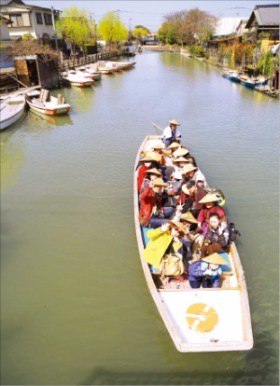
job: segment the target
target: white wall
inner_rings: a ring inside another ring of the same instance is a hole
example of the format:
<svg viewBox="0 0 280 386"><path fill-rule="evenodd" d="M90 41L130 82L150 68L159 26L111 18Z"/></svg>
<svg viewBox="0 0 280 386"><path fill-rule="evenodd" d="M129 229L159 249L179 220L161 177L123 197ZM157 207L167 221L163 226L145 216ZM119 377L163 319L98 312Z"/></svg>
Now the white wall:
<svg viewBox="0 0 280 386"><path fill-rule="evenodd" d="M6 40L10 40L9 30L6 24L5 23L0 21L0 39L1 41Z"/></svg>

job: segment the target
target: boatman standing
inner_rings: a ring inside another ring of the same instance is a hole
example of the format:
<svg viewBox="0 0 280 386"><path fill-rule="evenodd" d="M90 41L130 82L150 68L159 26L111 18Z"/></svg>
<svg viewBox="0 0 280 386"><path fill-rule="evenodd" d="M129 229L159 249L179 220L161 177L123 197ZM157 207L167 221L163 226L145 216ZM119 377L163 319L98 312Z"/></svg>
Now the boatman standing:
<svg viewBox="0 0 280 386"><path fill-rule="evenodd" d="M162 140L165 145L166 148L170 147L169 146L172 142L176 142L180 143L181 141L181 134L178 128L179 125L180 127L180 123L177 120L173 119L168 122L169 124L170 125L166 127L163 132Z"/></svg>

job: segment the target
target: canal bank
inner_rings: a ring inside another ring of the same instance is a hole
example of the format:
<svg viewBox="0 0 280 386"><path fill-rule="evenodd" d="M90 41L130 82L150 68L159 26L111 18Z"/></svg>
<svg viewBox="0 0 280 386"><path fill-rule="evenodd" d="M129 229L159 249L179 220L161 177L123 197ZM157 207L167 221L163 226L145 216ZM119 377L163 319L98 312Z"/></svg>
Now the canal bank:
<svg viewBox="0 0 280 386"><path fill-rule="evenodd" d="M279 176L279 110L277 101L224 80L217 69L207 63L189 59L176 53L147 51L135 56L136 66L130 71L102 77L102 82L90 89L64 88L62 94L74 106L69 116L44 118L28 112L26 118L1 135L1 312L1 332L2 384L40 384L108 384L142 385L147 384L278 384L278 344L275 332L278 327L278 278L279 234L278 182ZM133 167L137 151L145 135L153 133L152 121L163 127L174 117L180 122L183 140L206 175L210 185L222 189L226 197L226 209L241 233L237 246L245 273L249 293L255 345L252 351L245 353L179 354L173 346L148 292L139 259L133 221Z"/></svg>

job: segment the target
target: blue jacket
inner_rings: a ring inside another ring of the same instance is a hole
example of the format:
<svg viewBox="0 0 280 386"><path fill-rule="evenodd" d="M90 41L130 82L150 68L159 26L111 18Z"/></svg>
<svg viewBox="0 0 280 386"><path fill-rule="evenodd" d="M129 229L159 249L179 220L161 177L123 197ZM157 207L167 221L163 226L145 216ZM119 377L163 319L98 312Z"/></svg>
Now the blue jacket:
<svg viewBox="0 0 280 386"><path fill-rule="evenodd" d="M208 276L204 275L204 273L209 267L209 263L199 260L189 265L188 272L188 277L189 281L206 280L210 280L212 283L212 287L219 287L220 283L220 277L222 273L222 270L220 266L217 270L216 270L214 275Z"/></svg>

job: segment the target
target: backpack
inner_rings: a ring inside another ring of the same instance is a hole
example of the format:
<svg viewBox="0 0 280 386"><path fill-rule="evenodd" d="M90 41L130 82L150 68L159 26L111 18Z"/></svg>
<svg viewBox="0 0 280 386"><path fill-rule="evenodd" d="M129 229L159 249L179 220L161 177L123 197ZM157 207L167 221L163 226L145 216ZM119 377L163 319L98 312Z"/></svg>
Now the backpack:
<svg viewBox="0 0 280 386"><path fill-rule="evenodd" d="M229 236L229 241L232 242L236 240L238 236L241 236L240 232L235 228L235 224L231 222L231 223L228 224Z"/></svg>
<svg viewBox="0 0 280 386"><path fill-rule="evenodd" d="M181 258L179 254L172 253L170 254L166 254L163 258L161 262L159 270L160 270L161 276L163 278L166 276L180 276L183 274L184 270L184 266Z"/></svg>

